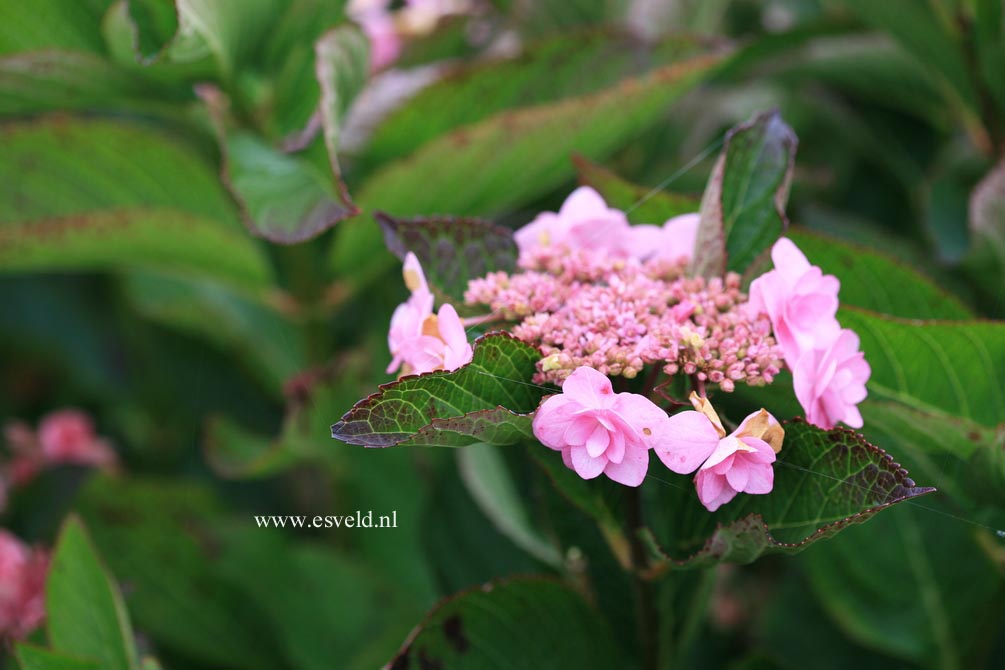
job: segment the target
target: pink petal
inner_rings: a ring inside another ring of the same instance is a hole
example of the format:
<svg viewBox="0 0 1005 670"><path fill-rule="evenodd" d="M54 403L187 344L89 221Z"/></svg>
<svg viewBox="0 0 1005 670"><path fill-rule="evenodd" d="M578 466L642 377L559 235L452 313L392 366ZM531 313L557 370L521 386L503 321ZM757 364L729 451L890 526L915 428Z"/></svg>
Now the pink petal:
<svg viewBox="0 0 1005 670"><path fill-rule="evenodd" d="M588 186L580 186L567 197L560 209L559 214L564 217L575 219L586 219L607 214L608 208L602 196L595 190Z"/></svg>
<svg viewBox="0 0 1005 670"><path fill-rule="evenodd" d="M744 458L734 458L733 462L733 466L726 471L725 476L729 486L737 491L743 491L748 482L749 476L749 469L748 464Z"/></svg>
<svg viewBox="0 0 1005 670"><path fill-rule="evenodd" d="M627 448L620 463L609 462L603 472L611 479L626 486L639 486L646 476L649 464L649 456L648 449L640 448Z"/></svg>
<svg viewBox="0 0 1005 670"><path fill-rule="evenodd" d="M584 479L593 479L602 473L608 462L604 456L592 457L588 454L586 448L573 446L570 450L573 469Z"/></svg>
<svg viewBox="0 0 1005 670"><path fill-rule="evenodd" d="M580 366L563 382L562 389L564 394L577 401L583 408L592 409L599 409L610 406L615 401L611 380L600 372L587 366Z"/></svg>
<svg viewBox="0 0 1005 670"><path fill-rule="evenodd" d="M747 468L748 479L746 485L743 489L743 493L754 494L765 494L770 493L773 487L773 476L774 470L770 465L762 464L753 464Z"/></svg>
<svg viewBox="0 0 1005 670"><path fill-rule="evenodd" d="M631 256L639 259L644 260L658 255L661 248L664 237L663 231L659 226L643 224L632 226L629 235L629 252Z"/></svg>
<svg viewBox="0 0 1005 670"><path fill-rule="evenodd" d="M663 443L671 431L670 418L663 409L644 396L630 393L621 393L616 396L614 410L632 430L624 436L629 440L638 439L648 448L652 448L658 444Z"/></svg>
<svg viewBox="0 0 1005 670"><path fill-rule="evenodd" d="M535 413L532 426L535 437L543 444L551 449L562 450L567 450L568 443L566 439L567 427L572 423L575 410L578 409L578 405L562 394L558 394L546 398Z"/></svg>
<svg viewBox="0 0 1005 670"><path fill-rule="evenodd" d="M658 438L653 447L657 455L667 468L680 474L686 474L692 472L700 466L716 448L719 442L718 434L710 420L698 411L683 411L669 418L665 429L658 434Z"/></svg>
<svg viewBox="0 0 1005 670"><path fill-rule="evenodd" d="M624 433L620 431L609 432L611 442L605 454L609 461L616 463L620 463L624 458L626 451L626 439Z"/></svg>
<svg viewBox="0 0 1005 670"><path fill-rule="evenodd" d="M563 462L568 469L574 469L571 456L571 448L565 448L561 450Z"/></svg>
<svg viewBox="0 0 1005 670"><path fill-rule="evenodd" d="M576 401L570 399L569 402L575 404L576 409L571 421L567 426L564 436L564 442L569 445L581 446L584 445L598 425L592 414L581 414L582 410Z"/></svg>
<svg viewBox="0 0 1005 670"><path fill-rule="evenodd" d="M741 446L740 441L731 435L719 440L715 448L701 467L702 470L708 470L718 465L735 453Z"/></svg>
<svg viewBox="0 0 1005 670"><path fill-rule="evenodd" d="M585 446L587 452L591 457L596 458L604 454L610 442L609 432L601 425L597 424L594 430L586 441Z"/></svg>
<svg viewBox="0 0 1005 670"><path fill-rule="evenodd" d="M663 228L665 233L664 238L666 246L661 252L663 258L674 262L682 257L690 259L693 255L701 218L699 213L689 213L673 217L665 222Z"/></svg>
<svg viewBox="0 0 1005 670"><path fill-rule="evenodd" d="M774 266L786 280L789 285L794 285L797 279L812 267L805 256L790 239L782 237L772 247L771 255Z"/></svg>

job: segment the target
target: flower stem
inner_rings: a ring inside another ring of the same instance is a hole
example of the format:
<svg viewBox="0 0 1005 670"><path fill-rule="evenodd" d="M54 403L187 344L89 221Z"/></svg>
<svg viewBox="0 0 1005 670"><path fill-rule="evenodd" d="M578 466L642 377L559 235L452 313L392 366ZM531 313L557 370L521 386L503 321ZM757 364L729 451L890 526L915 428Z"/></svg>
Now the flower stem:
<svg viewBox="0 0 1005 670"><path fill-rule="evenodd" d="M690 374L690 379L692 388L697 395L702 398L706 398L705 385L704 380L700 379L696 373L691 375Z"/></svg>
<svg viewBox="0 0 1005 670"><path fill-rule="evenodd" d="M636 622L641 654L641 669L646 670L655 670L658 666L658 620L652 583L643 577L649 566L646 550L639 535L639 531L643 526L642 503L639 487L626 487L625 495L630 553L632 564L632 584L635 603Z"/></svg>

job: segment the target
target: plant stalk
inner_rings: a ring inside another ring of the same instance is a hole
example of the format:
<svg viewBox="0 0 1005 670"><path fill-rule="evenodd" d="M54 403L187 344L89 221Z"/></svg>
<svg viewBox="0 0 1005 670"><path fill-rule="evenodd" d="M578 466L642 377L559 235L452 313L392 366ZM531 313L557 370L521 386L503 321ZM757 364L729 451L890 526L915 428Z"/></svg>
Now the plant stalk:
<svg viewBox="0 0 1005 670"><path fill-rule="evenodd" d="M641 669L646 670L658 670L658 618L652 582L647 580L642 576L648 571L649 565L646 551L638 532L643 526L641 495L638 487L627 487L625 495L627 512L628 534L632 567L632 583L639 643L641 654Z"/></svg>

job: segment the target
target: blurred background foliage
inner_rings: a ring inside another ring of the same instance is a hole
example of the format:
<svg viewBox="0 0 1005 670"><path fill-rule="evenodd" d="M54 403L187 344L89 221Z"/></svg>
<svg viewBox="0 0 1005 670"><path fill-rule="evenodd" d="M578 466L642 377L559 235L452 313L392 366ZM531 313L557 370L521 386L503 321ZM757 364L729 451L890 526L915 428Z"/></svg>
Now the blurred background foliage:
<svg viewBox="0 0 1005 670"><path fill-rule="evenodd" d="M343 3L323 0L0 0L0 416L32 420L61 405L85 408L114 442L125 467L117 476L58 469L13 493L2 523L26 539L50 544L64 515L77 510L121 589L143 652L167 667L374 668L390 660L410 630L440 598L490 579L532 573L581 574L584 555L597 600L609 611L627 607L621 575L591 529L559 508L542 476L514 449L499 459L502 484L471 475L451 450L364 450L330 440L329 424L387 379L385 334L392 309L405 297L397 262L385 249L372 213L481 215L515 227L559 203L592 161L633 183L690 197L701 192L726 129L761 109L777 107L801 140L788 214L793 224L843 242L829 268L827 243L812 259L847 282L880 293L891 266L923 272L952 297L909 318L1005 318L1005 11L1000 0L604 0L484 2L409 43L395 69L368 78L365 39L345 21ZM939 436L943 423L868 423L864 432L944 492L916 507L904 506L793 558L769 558L747 568L673 574L665 583L667 667L982 667L1003 654L1005 554L987 531L949 516L1002 525L1003 450L928 452L908 429ZM252 514L341 514L359 510L399 514L396 531L267 531L254 529ZM577 548L563 556L531 549L512 519ZM513 486L520 511L495 509L484 487ZM631 609L613 627L618 643L631 647ZM991 423L977 437L1000 448L1003 430ZM966 476L975 468L999 481L970 487ZM879 266L858 263L861 246L877 250Z"/></svg>

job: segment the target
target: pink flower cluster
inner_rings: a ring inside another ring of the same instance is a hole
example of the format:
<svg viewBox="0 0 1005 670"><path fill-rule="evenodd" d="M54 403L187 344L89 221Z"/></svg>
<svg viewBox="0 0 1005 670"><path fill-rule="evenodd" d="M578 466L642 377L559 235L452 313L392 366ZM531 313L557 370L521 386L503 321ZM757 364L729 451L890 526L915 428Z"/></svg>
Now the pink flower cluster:
<svg viewBox="0 0 1005 670"><path fill-rule="evenodd" d="M585 230L599 230L597 242L632 238L620 228L623 215L591 199L597 194L579 188L556 215L537 219L516 234L521 244L520 265L523 271L511 275L500 271L470 282L464 299L471 305L487 305L495 315L518 323L511 329L514 336L539 348L542 354L535 381L559 383L583 365L611 376L636 377L646 365L657 364L669 375L683 372L732 392L736 383L759 385L770 383L782 365L782 352L773 339L769 317L748 310L738 274L708 281L683 276L693 241L693 230L684 230L688 252L629 254L624 246L588 248L584 240L593 239ZM671 218L672 226L647 230L643 237L660 236L679 225ZM593 202L588 209L582 201Z"/></svg>
<svg viewBox="0 0 1005 670"><path fill-rule="evenodd" d="M114 467L117 463L116 455L109 442L96 434L92 419L83 411L72 409L64 409L46 415L40 422L37 432L23 422L13 421L4 426L4 435L8 450L8 461L0 466L0 510L6 505L7 491L12 486L24 486L43 470L61 464L72 464L104 468Z"/></svg>
<svg viewBox="0 0 1005 670"><path fill-rule="evenodd" d="M7 639L23 639L40 625L45 617L44 587L50 560L48 552L29 547L7 531L0 529L0 637Z"/></svg>
<svg viewBox="0 0 1005 670"><path fill-rule="evenodd" d="M465 328L453 306L444 303L437 314L433 313L434 297L430 291L420 264L416 256L411 252L406 255L403 272L405 282L412 292L408 300L397 307L392 316L388 339L388 344L393 358L387 370L389 374L401 369L403 374L419 374L436 370L454 370L472 360L473 349L467 340Z"/></svg>
<svg viewBox="0 0 1005 670"><path fill-rule="evenodd" d="M820 268L812 265L790 239L782 238L772 248L774 269L755 279L750 288L749 308L752 314L768 315L782 349L787 366L792 370L795 393L810 423L826 429L832 428L839 421L857 429L864 424L857 406L867 396L866 385L872 371L859 348L859 338L853 331L841 328L836 318L840 283L835 277L823 274Z"/></svg>

